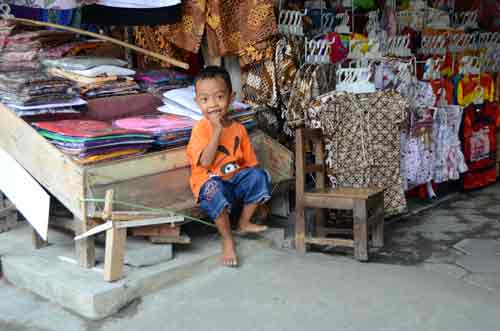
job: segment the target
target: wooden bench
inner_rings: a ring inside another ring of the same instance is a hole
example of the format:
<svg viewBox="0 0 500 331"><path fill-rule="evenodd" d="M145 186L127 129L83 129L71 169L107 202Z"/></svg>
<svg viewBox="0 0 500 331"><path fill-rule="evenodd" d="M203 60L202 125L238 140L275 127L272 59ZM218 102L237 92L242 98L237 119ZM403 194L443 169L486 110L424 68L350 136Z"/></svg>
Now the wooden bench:
<svg viewBox="0 0 500 331"><path fill-rule="evenodd" d="M301 129L296 129L296 201L295 224L296 228L295 241L297 252L301 254L306 254L308 244L321 245L327 245L353 248L355 258L361 261L368 261L368 246L369 236L371 233L373 246L382 248L384 241L383 237L384 213L383 188L341 188L331 189L326 187L326 168L324 162L324 145L321 130L317 129ZM325 227L326 209L353 210L353 224L352 231L344 229L329 229ZM315 208L316 237L307 234L306 208ZM313 142L314 165L306 165L306 145L309 141ZM308 173L315 173L315 191L305 191L306 177ZM352 234L352 239L346 239L345 235ZM330 237L339 234L345 237Z"/></svg>

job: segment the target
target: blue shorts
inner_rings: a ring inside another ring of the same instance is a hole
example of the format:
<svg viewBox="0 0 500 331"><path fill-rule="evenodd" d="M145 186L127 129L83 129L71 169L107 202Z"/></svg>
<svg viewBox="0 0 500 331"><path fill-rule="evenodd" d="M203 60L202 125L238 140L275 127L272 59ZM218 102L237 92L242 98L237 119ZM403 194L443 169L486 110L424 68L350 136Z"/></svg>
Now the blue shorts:
<svg viewBox="0 0 500 331"><path fill-rule="evenodd" d="M212 177L205 183L200 190L199 199L202 210L214 221L226 208L230 214L239 211L243 205L254 203L262 203L270 200L270 178L265 170L258 168L247 168L241 170L228 180L223 180L219 177Z"/></svg>

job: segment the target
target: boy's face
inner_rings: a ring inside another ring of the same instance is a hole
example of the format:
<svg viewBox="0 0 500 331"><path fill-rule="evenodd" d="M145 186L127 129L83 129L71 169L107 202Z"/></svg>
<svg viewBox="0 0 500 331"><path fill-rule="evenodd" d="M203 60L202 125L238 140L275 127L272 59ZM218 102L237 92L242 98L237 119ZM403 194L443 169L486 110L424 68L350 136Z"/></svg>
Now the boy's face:
<svg viewBox="0 0 500 331"><path fill-rule="evenodd" d="M232 101L232 96L225 82L222 78L212 78L208 79L204 79L197 82L195 87L196 93L195 100L202 111L205 117L214 112L218 113L221 118L226 114Z"/></svg>

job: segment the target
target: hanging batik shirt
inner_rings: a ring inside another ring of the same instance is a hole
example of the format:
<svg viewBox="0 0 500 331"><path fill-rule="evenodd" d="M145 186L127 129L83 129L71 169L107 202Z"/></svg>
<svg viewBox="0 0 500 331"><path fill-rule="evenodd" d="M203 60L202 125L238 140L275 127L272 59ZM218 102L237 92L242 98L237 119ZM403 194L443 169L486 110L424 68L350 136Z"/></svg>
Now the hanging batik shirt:
<svg viewBox="0 0 500 331"><path fill-rule="evenodd" d="M384 188L384 206L386 215L392 215L403 212L406 208L403 179L401 175L400 165L401 149L400 144L401 124L406 120L408 105L407 99L392 91L387 91L363 94L356 94L334 91L320 96L312 102L308 113L313 127L321 127L327 139L327 155L326 162L334 175L332 179L338 186L349 187L365 187L372 186Z"/></svg>

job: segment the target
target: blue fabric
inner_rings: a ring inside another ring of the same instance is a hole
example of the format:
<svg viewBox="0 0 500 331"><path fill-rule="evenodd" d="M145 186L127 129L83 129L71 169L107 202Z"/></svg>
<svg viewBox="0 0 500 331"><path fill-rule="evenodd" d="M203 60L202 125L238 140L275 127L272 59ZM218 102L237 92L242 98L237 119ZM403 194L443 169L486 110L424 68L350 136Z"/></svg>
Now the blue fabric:
<svg viewBox="0 0 500 331"><path fill-rule="evenodd" d="M229 180L223 180L219 177L213 177L206 182L201 188L199 197L202 210L213 220L217 219L222 212L227 208L232 218L240 211L243 205L254 203L261 203L270 199L270 178L265 170L258 168L249 168L241 170Z"/></svg>

